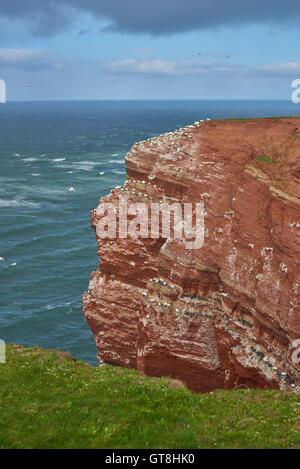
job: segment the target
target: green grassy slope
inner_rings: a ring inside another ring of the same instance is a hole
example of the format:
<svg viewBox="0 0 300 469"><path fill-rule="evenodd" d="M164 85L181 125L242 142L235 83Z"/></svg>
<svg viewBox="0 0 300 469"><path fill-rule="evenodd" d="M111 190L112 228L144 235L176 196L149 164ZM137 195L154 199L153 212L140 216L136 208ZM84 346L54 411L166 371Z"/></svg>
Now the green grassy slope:
<svg viewBox="0 0 300 469"><path fill-rule="evenodd" d="M65 354L34 348L28 349L11 344L7 349L7 364L0 364L0 448L186 448L300 448L300 395L281 393L277 391L240 390L236 391L218 391L208 394L193 394L177 381L145 377L137 371L107 366L94 368L83 362L77 362Z"/></svg>

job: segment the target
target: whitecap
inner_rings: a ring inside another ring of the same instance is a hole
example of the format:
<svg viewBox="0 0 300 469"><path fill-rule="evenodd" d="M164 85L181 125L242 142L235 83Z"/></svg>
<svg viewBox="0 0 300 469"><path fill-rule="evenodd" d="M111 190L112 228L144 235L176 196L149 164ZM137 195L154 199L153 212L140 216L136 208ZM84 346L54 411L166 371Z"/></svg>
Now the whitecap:
<svg viewBox="0 0 300 469"><path fill-rule="evenodd" d="M112 164L124 164L124 159L120 160L109 160L109 163Z"/></svg>
<svg viewBox="0 0 300 469"><path fill-rule="evenodd" d="M119 175L127 174L126 173L126 171L112 170L112 173Z"/></svg>
<svg viewBox="0 0 300 469"><path fill-rule="evenodd" d="M115 157L116 156L120 156L120 154L118 153L113 153L115 154L111 154L110 156Z"/></svg>
<svg viewBox="0 0 300 469"><path fill-rule="evenodd" d="M38 158L26 158L22 160L26 162L31 162L38 161Z"/></svg>
<svg viewBox="0 0 300 469"><path fill-rule="evenodd" d="M73 164L82 165L92 165L90 166L98 165L102 165L103 163L103 162L87 161L80 161Z"/></svg>
<svg viewBox="0 0 300 469"><path fill-rule="evenodd" d="M66 160L65 156L64 158L59 158L51 160L54 162L61 162Z"/></svg>
<svg viewBox="0 0 300 469"><path fill-rule="evenodd" d="M100 174L98 175L104 175L106 173L103 171L98 173Z"/></svg>
<svg viewBox="0 0 300 469"><path fill-rule="evenodd" d="M40 207L40 204L38 203L30 202L23 199L18 199L20 198L11 200L0 199L0 207L8 207L6 208L13 207L22 207L35 208Z"/></svg>
<svg viewBox="0 0 300 469"><path fill-rule="evenodd" d="M42 175L38 173L32 173L32 176L37 177Z"/></svg>
<svg viewBox="0 0 300 469"><path fill-rule="evenodd" d="M105 164L103 162L85 161L81 161L72 164L71 167L78 170L87 171L93 170L95 166L101 165Z"/></svg>

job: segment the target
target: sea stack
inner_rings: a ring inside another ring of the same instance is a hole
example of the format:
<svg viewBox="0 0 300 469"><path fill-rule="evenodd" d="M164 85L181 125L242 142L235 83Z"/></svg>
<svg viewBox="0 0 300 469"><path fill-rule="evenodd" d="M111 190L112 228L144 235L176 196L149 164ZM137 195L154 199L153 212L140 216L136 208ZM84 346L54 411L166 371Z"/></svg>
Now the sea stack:
<svg viewBox="0 0 300 469"><path fill-rule="evenodd" d="M135 144L126 156L127 182L122 188L117 188L98 203L109 202L117 208L120 196L126 194L130 202L157 203L205 203L204 246L198 249L187 249L181 239L156 238L97 239L100 269L91 274L89 292L83 295L84 312L95 338L99 361L138 369L151 376L167 376L181 380L193 391L206 392L219 388L231 389L246 388L275 388L287 391L300 391L300 230L300 118L271 118L265 119L203 121L164 135ZM92 225L94 229L102 215L92 210Z"/></svg>

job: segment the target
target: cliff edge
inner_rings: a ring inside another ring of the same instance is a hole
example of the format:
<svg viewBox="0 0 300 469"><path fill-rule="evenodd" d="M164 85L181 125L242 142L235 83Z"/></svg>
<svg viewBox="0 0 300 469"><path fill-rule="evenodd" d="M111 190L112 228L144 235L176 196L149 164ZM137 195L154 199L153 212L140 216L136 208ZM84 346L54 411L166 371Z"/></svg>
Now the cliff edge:
<svg viewBox="0 0 300 469"><path fill-rule="evenodd" d="M123 187L114 189L98 203L109 202L117 208L120 196L126 195L129 202L162 203L204 202L205 212L204 246L200 249L188 249L180 239L157 238L97 239L98 252L101 262L98 270L91 274L89 289L83 296L84 312L95 338L99 360L141 370L151 376L168 376L184 381L191 390L205 392L218 388L263 387L300 391L300 354L296 351L300 344L300 281L300 119L294 118L209 121L199 122L173 132L135 144L126 156L127 180ZM102 215L94 210L91 214L94 230Z"/></svg>

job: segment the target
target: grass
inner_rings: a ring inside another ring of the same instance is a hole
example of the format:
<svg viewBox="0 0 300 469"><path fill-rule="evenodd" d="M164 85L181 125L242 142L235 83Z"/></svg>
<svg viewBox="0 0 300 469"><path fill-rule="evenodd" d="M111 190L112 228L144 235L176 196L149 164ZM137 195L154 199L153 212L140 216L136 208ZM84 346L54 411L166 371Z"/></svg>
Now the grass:
<svg viewBox="0 0 300 469"><path fill-rule="evenodd" d="M267 157L265 153L262 154L258 157L255 159L258 161L262 161L274 166L278 164L281 161L277 160L272 160L272 159Z"/></svg>
<svg viewBox="0 0 300 469"><path fill-rule="evenodd" d="M29 349L10 344L7 348L7 364L0 364L0 448L131 448L182 448L186 449L205 448L300 448L300 395L268 390L248 390L226 391L220 390L207 394L193 394L178 382L164 378L149 378L136 371L109 366L95 367L73 359L68 355L34 347Z"/></svg>
<svg viewBox="0 0 300 469"><path fill-rule="evenodd" d="M267 117L263 115L254 117L236 117L228 115L226 118L212 119L213 121L232 122L237 122L235 123L244 122L251 122L256 121L269 120L276 121L284 119L299 119L300 117L300 116L275 116Z"/></svg>

